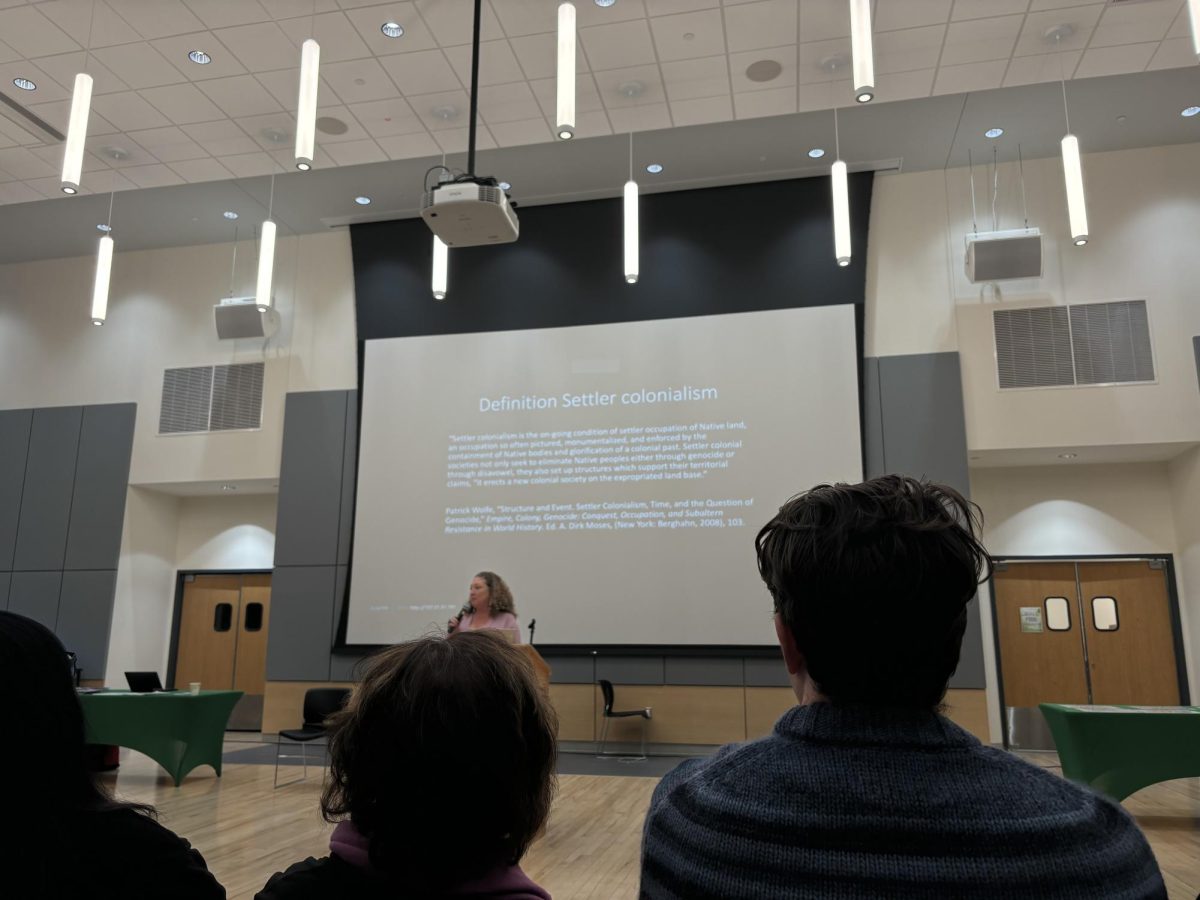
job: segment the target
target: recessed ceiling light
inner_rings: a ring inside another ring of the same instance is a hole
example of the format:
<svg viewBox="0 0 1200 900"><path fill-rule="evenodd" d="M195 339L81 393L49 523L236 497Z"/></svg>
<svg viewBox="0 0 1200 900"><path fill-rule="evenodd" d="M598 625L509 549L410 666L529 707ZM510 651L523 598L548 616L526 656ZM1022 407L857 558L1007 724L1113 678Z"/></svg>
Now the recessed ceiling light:
<svg viewBox="0 0 1200 900"><path fill-rule="evenodd" d="M231 492L237 490L237 485L233 484L223 484L221 487L222 491Z"/></svg>
<svg viewBox="0 0 1200 900"><path fill-rule="evenodd" d="M104 233L108 233L112 231L111 225L102 223L96 226L97 230Z"/></svg>
<svg viewBox="0 0 1200 900"><path fill-rule="evenodd" d="M594 0L595 4L600 7L605 8L613 6L617 0Z"/></svg>
<svg viewBox="0 0 1200 900"><path fill-rule="evenodd" d="M238 212L228 210L223 212L223 217L229 220L236 220L239 216Z"/></svg>
<svg viewBox="0 0 1200 900"><path fill-rule="evenodd" d="M36 84L31 80L21 77L17 77L13 79L13 84L20 89L28 91L32 91L36 89Z"/></svg>
<svg viewBox="0 0 1200 900"><path fill-rule="evenodd" d="M1200 114L1200 106L1189 106L1181 111L1181 115L1184 117L1193 117Z"/></svg>
<svg viewBox="0 0 1200 900"><path fill-rule="evenodd" d="M355 197L355 202L360 205L368 205L372 202L371 198L366 196L362 195Z"/></svg>
<svg viewBox="0 0 1200 900"><path fill-rule="evenodd" d="M204 51L196 49L189 52L188 55L189 60L196 64L205 65L211 63L211 56Z"/></svg>
<svg viewBox="0 0 1200 900"><path fill-rule="evenodd" d="M393 21L387 21L381 27L381 32L386 36L390 38L399 38L405 33L404 29L400 24Z"/></svg>
<svg viewBox="0 0 1200 900"><path fill-rule="evenodd" d="M998 138L1004 134L1004 128L994 127L985 131L985 137L992 139Z"/></svg>
<svg viewBox="0 0 1200 900"><path fill-rule="evenodd" d="M501 181L498 186L499 186L501 190L506 191L506 192L511 190L511 184L505 181Z"/></svg>
<svg viewBox="0 0 1200 900"><path fill-rule="evenodd" d="M817 159L821 158L825 155L826 151L821 148L814 148L807 152L810 158Z"/></svg>
<svg viewBox="0 0 1200 900"><path fill-rule="evenodd" d="M658 174L662 172L664 167L661 164L653 163L646 166L646 171L651 174Z"/></svg>
<svg viewBox="0 0 1200 900"><path fill-rule="evenodd" d="M1067 453L1058 454L1058 458L1066 460L1076 459L1078 454L1069 452Z"/></svg>

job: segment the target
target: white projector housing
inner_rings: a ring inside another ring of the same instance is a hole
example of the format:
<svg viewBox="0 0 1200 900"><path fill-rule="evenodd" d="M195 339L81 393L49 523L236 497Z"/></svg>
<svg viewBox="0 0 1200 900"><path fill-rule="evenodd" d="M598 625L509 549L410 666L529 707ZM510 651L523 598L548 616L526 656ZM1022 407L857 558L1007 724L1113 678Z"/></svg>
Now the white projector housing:
<svg viewBox="0 0 1200 900"><path fill-rule="evenodd" d="M280 314L272 307L259 306L254 297L226 298L214 306L214 317L218 339L268 338L278 330L280 323Z"/></svg>
<svg viewBox="0 0 1200 900"><path fill-rule="evenodd" d="M965 267L967 278L973 283L984 283L1023 278L1039 278L1043 275L1042 239L1039 228L1022 228L1016 229L970 234L966 235L966 252Z"/></svg>
<svg viewBox="0 0 1200 900"><path fill-rule="evenodd" d="M466 247L513 242L519 237L519 221L504 191L498 187L470 182L446 182L435 187L424 195L421 214L429 228L449 247Z"/></svg>

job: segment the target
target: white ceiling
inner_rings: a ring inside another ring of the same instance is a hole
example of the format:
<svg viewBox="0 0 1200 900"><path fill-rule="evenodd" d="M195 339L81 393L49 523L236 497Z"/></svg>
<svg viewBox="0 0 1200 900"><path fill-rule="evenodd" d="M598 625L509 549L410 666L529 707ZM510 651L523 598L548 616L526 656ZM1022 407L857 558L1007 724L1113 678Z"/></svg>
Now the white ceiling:
<svg viewBox="0 0 1200 900"><path fill-rule="evenodd" d="M65 131L71 85L91 46L89 69L96 81L82 192L95 193L245 178L290 170L300 42L312 32L321 44L322 78L319 114L345 122L343 134L318 133L317 169L460 153L466 146L472 0L419 0L384 3L365 0L95 0L75 0L0 0L0 91L61 131ZM846 0L620 0L606 9L579 0L579 138L805 113L852 101L845 68L831 74L822 64L830 58L850 59ZM1194 66L1184 0L877 0L875 18L878 103L977 92L1058 80L1061 55L1042 36L1052 25L1071 25L1061 58L1068 79ZM556 0L484 0L479 148L506 148L552 142ZM0 204L59 199L60 144L0 104ZM778 78L759 84L744 75L749 64L765 58L782 64ZM385 38L379 26L390 19L406 27L400 39ZM214 60L204 67L187 61L188 50L204 49ZM16 76L38 83L33 93L12 87ZM434 114L441 106L459 111L448 120ZM636 97L621 92L633 81L641 86Z"/></svg>

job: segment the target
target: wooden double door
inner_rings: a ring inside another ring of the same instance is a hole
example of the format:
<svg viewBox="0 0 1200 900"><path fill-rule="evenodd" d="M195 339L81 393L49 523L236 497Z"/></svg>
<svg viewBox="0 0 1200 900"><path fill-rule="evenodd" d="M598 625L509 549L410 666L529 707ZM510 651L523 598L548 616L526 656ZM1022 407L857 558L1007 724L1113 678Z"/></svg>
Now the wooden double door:
<svg viewBox="0 0 1200 900"><path fill-rule="evenodd" d="M1168 584L1165 562L1153 558L1091 561L1001 562L993 580L993 602L1008 745L1028 749L1053 749L1053 743L1038 709L1039 702L1111 705L1177 705L1181 703L1181 669L1176 655L1178 619Z"/></svg>
<svg viewBox="0 0 1200 900"><path fill-rule="evenodd" d="M271 574L185 574L179 623L174 689L187 689L190 683L199 682L203 689L241 690L244 694L230 718L230 730L260 730L266 675L267 638L270 608Z"/></svg>

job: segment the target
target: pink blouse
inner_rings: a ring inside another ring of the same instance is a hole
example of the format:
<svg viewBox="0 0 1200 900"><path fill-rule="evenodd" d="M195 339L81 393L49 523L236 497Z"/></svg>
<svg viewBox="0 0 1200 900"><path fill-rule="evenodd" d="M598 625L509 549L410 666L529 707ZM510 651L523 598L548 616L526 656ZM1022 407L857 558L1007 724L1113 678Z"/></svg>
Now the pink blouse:
<svg viewBox="0 0 1200 900"><path fill-rule="evenodd" d="M456 627L455 631L463 631L478 630L478 628L502 630L511 635L513 643L522 643L519 624L515 614L508 612L493 614L487 624L478 626L474 625L475 612L465 615L460 624Z"/></svg>

